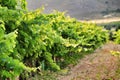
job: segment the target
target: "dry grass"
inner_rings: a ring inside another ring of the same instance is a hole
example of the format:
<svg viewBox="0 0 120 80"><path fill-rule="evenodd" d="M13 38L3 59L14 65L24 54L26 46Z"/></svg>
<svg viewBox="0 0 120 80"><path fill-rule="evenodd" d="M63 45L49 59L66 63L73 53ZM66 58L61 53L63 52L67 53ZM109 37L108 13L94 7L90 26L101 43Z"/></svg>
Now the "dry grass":
<svg viewBox="0 0 120 80"><path fill-rule="evenodd" d="M108 18L100 19L88 20L81 20L81 22L93 23L98 24L105 24L103 23L107 24L106 23L116 22L120 21L120 17L114 17L112 18Z"/></svg>

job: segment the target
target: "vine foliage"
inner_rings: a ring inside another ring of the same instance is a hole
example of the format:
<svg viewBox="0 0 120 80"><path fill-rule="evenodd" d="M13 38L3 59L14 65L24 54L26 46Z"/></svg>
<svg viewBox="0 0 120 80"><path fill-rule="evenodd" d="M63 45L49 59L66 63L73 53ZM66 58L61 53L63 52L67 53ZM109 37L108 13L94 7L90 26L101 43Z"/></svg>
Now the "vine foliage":
<svg viewBox="0 0 120 80"><path fill-rule="evenodd" d="M75 64L79 58L83 55L85 55L85 52L90 52L101 46L103 44L108 41L108 32L101 27L94 24L82 23L73 18L68 17L70 16L65 16L65 13L63 12L54 11L54 12L50 14L46 14L42 13L42 9L38 9L34 11L30 11L26 10L26 1L24 0L0 0L0 56L0 79L4 80L8 78L11 79L15 79L18 75L18 77L22 78L22 80L28 76L32 75L34 74L30 72L33 71L37 71L39 67L41 71L42 70L52 70L56 71L61 69L62 68L63 68L69 64ZM29 75L24 75L24 74L28 74Z"/></svg>

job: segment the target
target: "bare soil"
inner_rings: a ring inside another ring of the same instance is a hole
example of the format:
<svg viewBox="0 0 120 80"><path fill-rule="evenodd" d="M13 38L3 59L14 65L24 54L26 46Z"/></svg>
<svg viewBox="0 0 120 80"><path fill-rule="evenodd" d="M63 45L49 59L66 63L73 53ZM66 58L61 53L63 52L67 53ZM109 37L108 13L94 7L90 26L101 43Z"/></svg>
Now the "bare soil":
<svg viewBox="0 0 120 80"><path fill-rule="evenodd" d="M59 77L59 80L120 80L120 76L119 78L116 74L116 72L120 66L118 65L120 64L119 59L118 57L112 55L111 52L112 51L120 51L120 45L115 44L112 42L110 42L106 44L105 45L98 49L92 54L88 55L79 61L79 63L75 66L71 68L70 73L70 74L63 76Z"/></svg>

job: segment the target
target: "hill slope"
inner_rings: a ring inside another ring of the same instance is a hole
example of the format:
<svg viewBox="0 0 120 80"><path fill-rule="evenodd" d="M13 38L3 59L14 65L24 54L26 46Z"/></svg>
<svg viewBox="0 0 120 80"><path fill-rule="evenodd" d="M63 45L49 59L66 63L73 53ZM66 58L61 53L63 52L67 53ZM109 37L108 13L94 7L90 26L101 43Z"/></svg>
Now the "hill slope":
<svg viewBox="0 0 120 80"><path fill-rule="evenodd" d="M102 17L107 15L110 14L112 15L107 17L116 16L117 16L119 15L113 12L120 12L120 4L119 6L120 0L27 0L28 2L28 8L32 10L38 8L40 8L43 4L45 7L45 13L48 13L52 11L53 9L61 11L67 11L67 12L69 15L78 19L84 19L95 18L93 19L98 18L102 18Z"/></svg>

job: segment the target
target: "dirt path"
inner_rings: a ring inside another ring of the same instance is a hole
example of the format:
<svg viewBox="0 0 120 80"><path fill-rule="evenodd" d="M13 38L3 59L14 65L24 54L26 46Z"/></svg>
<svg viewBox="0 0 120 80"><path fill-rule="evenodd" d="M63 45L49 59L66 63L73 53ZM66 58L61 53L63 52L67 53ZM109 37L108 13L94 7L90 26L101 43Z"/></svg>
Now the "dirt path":
<svg viewBox="0 0 120 80"><path fill-rule="evenodd" d="M116 69L118 69L118 58L114 56L111 54L110 53L111 50L116 51L120 51L120 45L117 45L110 42L111 43L106 44L103 46L101 47L103 48L98 49L92 54L86 56L86 57L79 61L79 62L76 66L71 69L70 74L66 76L62 76L59 80L120 80L120 78L117 78L116 75ZM110 78L112 79L109 79Z"/></svg>
<svg viewBox="0 0 120 80"><path fill-rule="evenodd" d="M87 20L83 21L85 20L80 20L81 22L94 23L99 24L103 23L101 24L106 23L115 22L120 21L120 17L112 17L114 18L109 18L99 19L91 20Z"/></svg>

